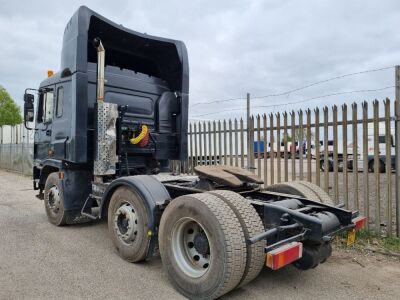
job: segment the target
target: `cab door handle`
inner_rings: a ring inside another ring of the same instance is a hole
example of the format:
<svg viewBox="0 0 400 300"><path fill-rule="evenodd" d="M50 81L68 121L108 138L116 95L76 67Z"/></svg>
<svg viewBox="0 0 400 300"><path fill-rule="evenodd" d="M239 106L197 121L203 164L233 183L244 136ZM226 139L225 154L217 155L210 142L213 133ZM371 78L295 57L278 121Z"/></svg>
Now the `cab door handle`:
<svg viewBox="0 0 400 300"><path fill-rule="evenodd" d="M51 130L47 130L46 133L47 136L51 136Z"/></svg>

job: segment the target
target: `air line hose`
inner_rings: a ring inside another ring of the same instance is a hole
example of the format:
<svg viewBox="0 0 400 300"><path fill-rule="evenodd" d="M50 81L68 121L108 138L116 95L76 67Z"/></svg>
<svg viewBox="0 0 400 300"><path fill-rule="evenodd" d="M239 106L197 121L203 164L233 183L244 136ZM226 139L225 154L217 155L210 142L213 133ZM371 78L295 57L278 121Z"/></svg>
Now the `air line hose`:
<svg viewBox="0 0 400 300"><path fill-rule="evenodd" d="M130 139L130 143L135 145L141 142L147 135L148 131L148 127L146 125L142 125L142 127L141 131L138 136L134 137Z"/></svg>

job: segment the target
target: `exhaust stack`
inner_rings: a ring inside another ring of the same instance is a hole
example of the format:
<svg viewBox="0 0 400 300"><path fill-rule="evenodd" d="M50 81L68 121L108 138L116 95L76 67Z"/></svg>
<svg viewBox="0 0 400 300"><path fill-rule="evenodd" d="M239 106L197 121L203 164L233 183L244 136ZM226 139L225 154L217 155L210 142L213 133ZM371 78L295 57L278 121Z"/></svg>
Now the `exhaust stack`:
<svg viewBox="0 0 400 300"><path fill-rule="evenodd" d="M100 39L95 37L94 41L94 45L97 51L97 59L98 57L97 66L97 102L103 102L104 100L104 89L105 81L104 77L105 71L105 49Z"/></svg>

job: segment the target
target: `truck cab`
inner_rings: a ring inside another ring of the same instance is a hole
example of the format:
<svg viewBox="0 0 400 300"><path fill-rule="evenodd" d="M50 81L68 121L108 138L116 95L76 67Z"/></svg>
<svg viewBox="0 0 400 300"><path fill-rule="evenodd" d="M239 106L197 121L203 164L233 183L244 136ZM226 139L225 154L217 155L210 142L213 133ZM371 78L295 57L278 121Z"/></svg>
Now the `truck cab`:
<svg viewBox="0 0 400 300"><path fill-rule="evenodd" d="M325 261L332 254L331 239L340 232L349 231L349 242L354 243L355 229L360 229L366 220L357 213L344 209L342 204L333 202L325 191L310 182L292 182L262 187L263 181L248 170L224 165L195 166L195 175L169 173L169 162L175 160L187 161L187 135L189 79L188 59L185 44L180 41L151 36L133 31L116 24L85 7L80 7L68 23L64 33L60 71L54 75L51 71L37 90L27 89L24 96L24 118L26 127L34 131L34 156L33 179L34 189L39 191L38 198L43 199L48 221L57 226L67 225L105 218L111 239L119 255L128 262L140 262L151 258L160 253L167 275L176 289L190 299L211 299L218 298L236 287L245 285L255 278L265 265L275 270L292 263L299 269L310 269Z"/></svg>
<svg viewBox="0 0 400 300"><path fill-rule="evenodd" d="M127 29L108 20L85 7L80 7L65 27L61 59L61 71L57 73L49 72L48 76L33 94L29 88L25 95L25 113L31 115L26 119L26 127L34 129L34 187L42 198L48 175L56 171L62 171L81 188L66 189L71 195L74 203L65 203L67 209L73 215L79 213L87 197L92 191L93 169L96 153L98 115L96 114L98 93L97 86L99 73L95 40L99 40L107 51L104 62L102 101L115 104L119 112L114 125L117 139L115 171L109 179L125 176L141 174L155 174L169 169L169 161L184 159L187 155L188 59L185 45L179 41L149 36ZM129 141L139 134L144 127L150 134L146 144L133 144Z"/></svg>

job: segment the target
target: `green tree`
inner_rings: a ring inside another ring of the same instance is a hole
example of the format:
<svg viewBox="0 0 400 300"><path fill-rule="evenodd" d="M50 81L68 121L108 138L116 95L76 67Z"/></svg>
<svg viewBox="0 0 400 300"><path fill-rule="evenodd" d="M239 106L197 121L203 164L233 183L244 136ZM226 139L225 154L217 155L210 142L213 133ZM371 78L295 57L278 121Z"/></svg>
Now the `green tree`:
<svg viewBox="0 0 400 300"><path fill-rule="evenodd" d="M6 89L1 86L0 87L0 126L7 125L16 125L22 123L21 111L20 108L14 101L6 90Z"/></svg>

